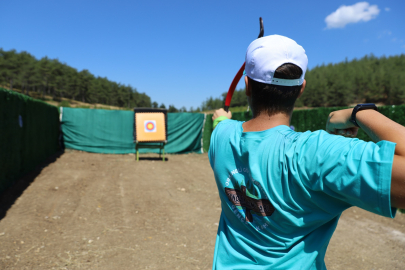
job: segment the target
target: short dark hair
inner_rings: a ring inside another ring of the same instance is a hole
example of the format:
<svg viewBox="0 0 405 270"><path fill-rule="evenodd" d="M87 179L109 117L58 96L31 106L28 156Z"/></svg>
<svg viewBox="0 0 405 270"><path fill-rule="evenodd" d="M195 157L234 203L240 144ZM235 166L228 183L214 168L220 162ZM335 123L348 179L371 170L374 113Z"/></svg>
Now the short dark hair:
<svg viewBox="0 0 405 270"><path fill-rule="evenodd" d="M254 117L255 117L262 113L266 113L271 116L277 113L282 113L289 114L293 109L296 100L300 92L301 86L283 86L267 84L255 81L248 77L249 83L251 89L252 109ZM275 78L286 79L299 79L302 74L302 69L296 65L291 63L286 63L277 68L274 75Z"/></svg>

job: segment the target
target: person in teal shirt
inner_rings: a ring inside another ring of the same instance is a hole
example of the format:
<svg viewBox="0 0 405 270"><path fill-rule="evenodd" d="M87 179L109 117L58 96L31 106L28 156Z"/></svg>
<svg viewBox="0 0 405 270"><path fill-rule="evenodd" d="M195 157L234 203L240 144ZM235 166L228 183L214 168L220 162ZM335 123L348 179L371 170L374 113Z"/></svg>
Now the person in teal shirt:
<svg viewBox="0 0 405 270"><path fill-rule="evenodd" d="M211 137L209 160L215 176L222 207L216 242L212 269L326 269L324 258L328 244L342 212L352 205L383 216L394 218L397 206L405 208L405 128L378 113L374 104L362 104L350 109L332 112L327 120L326 131L296 132L289 128L295 101L304 91L306 83L304 79L308 61L304 49L291 39L281 36L273 35L254 40L247 49L245 72L246 94L254 117L246 122L231 120L231 114L221 109L215 112L213 118L215 127ZM355 138L360 126L375 142L366 142Z"/></svg>

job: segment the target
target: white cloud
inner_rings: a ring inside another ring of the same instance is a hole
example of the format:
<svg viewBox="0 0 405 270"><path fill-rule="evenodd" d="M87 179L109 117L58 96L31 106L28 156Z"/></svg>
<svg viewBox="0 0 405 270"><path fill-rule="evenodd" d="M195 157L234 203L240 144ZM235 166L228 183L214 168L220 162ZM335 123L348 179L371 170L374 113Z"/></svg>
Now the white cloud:
<svg viewBox="0 0 405 270"><path fill-rule="evenodd" d="M346 6L344 5L340 7L334 12L329 15L324 19L327 25L327 29L336 28L342 28L351 23L357 23L361 21L367 22L372 19L376 18L380 11L377 5L371 5L367 2L360 2L350 6Z"/></svg>
<svg viewBox="0 0 405 270"><path fill-rule="evenodd" d="M385 11L389 12L391 10L389 9L391 8L387 7L386 6Z"/></svg>

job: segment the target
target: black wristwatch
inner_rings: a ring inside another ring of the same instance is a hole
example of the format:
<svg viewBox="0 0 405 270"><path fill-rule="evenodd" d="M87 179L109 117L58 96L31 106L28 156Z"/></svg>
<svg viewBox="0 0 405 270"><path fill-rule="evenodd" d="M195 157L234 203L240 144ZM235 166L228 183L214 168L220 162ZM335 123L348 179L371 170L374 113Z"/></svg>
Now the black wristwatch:
<svg viewBox="0 0 405 270"><path fill-rule="evenodd" d="M359 127L359 126L356 121L356 113L359 111L370 109L374 109L374 110L378 111L378 110L377 106L373 103L365 103L363 104L359 104L354 107L352 113L350 121L351 122L356 126Z"/></svg>

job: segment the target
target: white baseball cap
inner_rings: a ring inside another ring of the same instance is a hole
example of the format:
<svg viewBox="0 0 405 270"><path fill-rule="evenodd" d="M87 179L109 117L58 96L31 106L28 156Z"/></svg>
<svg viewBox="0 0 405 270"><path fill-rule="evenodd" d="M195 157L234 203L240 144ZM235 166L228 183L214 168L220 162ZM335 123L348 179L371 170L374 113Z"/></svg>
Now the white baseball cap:
<svg viewBox="0 0 405 270"><path fill-rule="evenodd" d="M270 35L254 40L247 49L245 60L245 74L250 78L256 81L268 84L287 86L293 86L302 85L307 67L308 59L304 49L293 40L284 36L276 35ZM277 68L286 63L291 63L300 67L303 73L299 79L284 79L274 78L274 74Z"/></svg>

